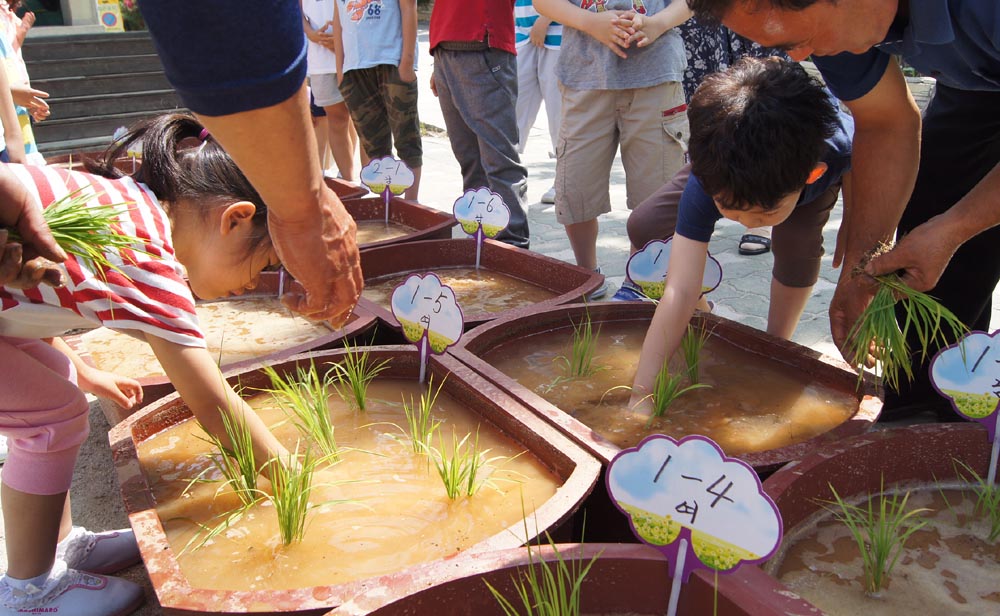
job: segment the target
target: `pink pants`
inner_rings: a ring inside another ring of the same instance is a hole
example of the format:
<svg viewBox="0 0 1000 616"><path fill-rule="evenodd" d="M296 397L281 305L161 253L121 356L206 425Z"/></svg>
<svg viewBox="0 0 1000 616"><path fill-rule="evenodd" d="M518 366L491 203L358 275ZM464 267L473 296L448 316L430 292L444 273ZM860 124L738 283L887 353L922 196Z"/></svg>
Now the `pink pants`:
<svg viewBox="0 0 1000 616"><path fill-rule="evenodd" d="M88 411L89 405L83 392L78 388L76 371L69 358L42 340L7 337L0 336L0 433L8 437L8 456L3 468L3 483L22 492L41 495L59 494L69 489L78 452L89 431Z"/></svg>

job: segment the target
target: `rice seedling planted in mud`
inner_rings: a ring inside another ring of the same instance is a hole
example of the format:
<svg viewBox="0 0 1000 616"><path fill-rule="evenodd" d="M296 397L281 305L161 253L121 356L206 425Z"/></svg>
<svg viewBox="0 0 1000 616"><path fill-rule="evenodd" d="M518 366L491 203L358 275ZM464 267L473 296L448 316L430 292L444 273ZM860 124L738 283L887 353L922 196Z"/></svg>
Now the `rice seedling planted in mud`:
<svg viewBox="0 0 1000 616"><path fill-rule="evenodd" d="M700 383L699 366L701 353L707 341L711 335L711 331L704 327L697 329L693 326L689 324L683 337L680 342L680 349L685 362L686 369L686 373L689 383L696 384Z"/></svg>
<svg viewBox="0 0 1000 616"><path fill-rule="evenodd" d="M340 458L335 436L335 430L329 409L328 402L336 377L328 373L321 376L315 364L311 361L308 368L297 366L294 379L283 376L269 366L264 366L264 372L270 379L272 387L266 390L272 394L284 410L290 414L300 432L307 436L319 446L324 455L336 460Z"/></svg>
<svg viewBox="0 0 1000 616"><path fill-rule="evenodd" d="M221 412L221 416L225 433L232 446L227 446L219 437L211 433L202 426L206 436L201 438L212 445L215 451L210 454L212 465L190 483L202 481L203 475L212 468L218 469L223 478L223 487L229 487L237 494L244 506L252 505L258 500L259 494L256 483L259 472L255 457L252 439L249 428L243 418L238 419L229 412Z"/></svg>
<svg viewBox="0 0 1000 616"><path fill-rule="evenodd" d="M988 536L988 541L993 542L1000 538L1000 487L995 483L990 483L986 478L982 477L973 469L963 462L955 460L970 476L974 485L972 489L976 498L975 510L976 515L986 517L990 523L990 530Z"/></svg>
<svg viewBox="0 0 1000 616"><path fill-rule="evenodd" d="M435 403L444 385L444 381L434 390L432 377L425 392L421 392L419 404L415 406L412 395L409 402L403 401L403 410L406 417L409 430L409 435L413 452L419 454L428 453L432 435L440 426L442 422L434 419L431 415Z"/></svg>
<svg viewBox="0 0 1000 616"><path fill-rule="evenodd" d="M596 350L600 328L595 331L588 311L580 323L571 322L573 326L572 343L570 357L561 356L557 358L565 364L567 378L588 377L601 368L593 365L594 354Z"/></svg>
<svg viewBox="0 0 1000 616"><path fill-rule="evenodd" d="M920 346L916 351L916 357L921 363L938 347L953 343L967 331L966 327L953 313L927 294L914 290L901 281L896 274L874 277L879 287L868 307L864 310L848 335L848 341L853 364L859 368L859 387L863 378L863 369L869 356L873 355L881 369L881 378L890 388L898 390L902 377L908 383L914 378L911 354L907 338L910 331L915 334ZM897 323L895 307L898 301L906 314L901 324Z"/></svg>
<svg viewBox="0 0 1000 616"><path fill-rule="evenodd" d="M369 355L369 350L360 351L357 346L345 345L346 352L342 361L332 365L335 372L335 377L339 385L338 391L343 399L360 411L365 411L368 386L378 375L387 368L390 360L386 359L379 361L372 360Z"/></svg>
<svg viewBox="0 0 1000 616"><path fill-rule="evenodd" d="M304 534L307 514L311 507L309 503L313 487L312 483L314 472L323 459L314 457L309 448L300 457L297 446L294 453L290 452L287 460L273 459L269 462L268 468L273 492L268 498L275 508L282 544L286 546L301 540Z"/></svg>
<svg viewBox="0 0 1000 616"><path fill-rule="evenodd" d="M488 477L480 477L484 468L502 456L487 458L489 449L480 451L478 429L474 440L470 440L473 434L469 433L459 440L456 434L452 432L452 445L450 454L445 451L443 439L439 437L439 449L428 448L449 499L454 500L464 495L471 497L488 481Z"/></svg>
<svg viewBox="0 0 1000 616"><path fill-rule="evenodd" d="M926 525L927 521L918 521L914 519L929 509L906 510L910 493L888 495L883 493L868 498L866 505L858 506L847 503L830 484L834 500L822 503L837 519L846 525L862 556L865 592L876 597L885 584L900 556L909 537Z"/></svg>
<svg viewBox="0 0 1000 616"><path fill-rule="evenodd" d="M709 387L709 385L698 383L691 384L686 387L681 387L681 383L685 375L680 374L670 375L669 362L665 361L656 377L650 397L652 402L652 413L647 423L651 423L654 418L661 417L677 398L688 391Z"/></svg>

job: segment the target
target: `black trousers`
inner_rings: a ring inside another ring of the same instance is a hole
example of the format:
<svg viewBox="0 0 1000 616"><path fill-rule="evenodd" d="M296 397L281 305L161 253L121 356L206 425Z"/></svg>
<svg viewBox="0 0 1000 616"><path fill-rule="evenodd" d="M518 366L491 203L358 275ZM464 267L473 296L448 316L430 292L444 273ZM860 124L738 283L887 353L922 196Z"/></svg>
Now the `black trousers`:
<svg viewBox="0 0 1000 616"><path fill-rule="evenodd" d="M914 190L897 230L900 237L917 226L948 209L965 195L1000 162L1000 92L981 92L957 90L938 84L936 93L924 116L919 171ZM994 227L971 239L959 248L937 285L929 294L941 301L972 330L988 331L992 306L992 294L1000 278L1000 227ZM929 363L937 349L931 349L928 360L922 363L914 356L915 381L907 385L901 383L899 391L886 391L884 418L891 419L916 412L932 410L945 420L958 418L949 403L930 386ZM919 342L912 335L909 341L910 349L917 349ZM897 321L903 317L897 305Z"/></svg>

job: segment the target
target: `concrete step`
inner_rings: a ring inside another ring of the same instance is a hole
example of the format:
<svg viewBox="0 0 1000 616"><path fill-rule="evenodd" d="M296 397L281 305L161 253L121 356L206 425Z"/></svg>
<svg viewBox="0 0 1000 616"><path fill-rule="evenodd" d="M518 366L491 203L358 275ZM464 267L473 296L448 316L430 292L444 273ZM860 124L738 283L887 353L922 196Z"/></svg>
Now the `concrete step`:
<svg viewBox="0 0 1000 616"><path fill-rule="evenodd" d="M32 81L56 78L103 75L123 74L162 71L162 65L158 57L155 53L141 55L110 57L87 57L71 59L53 60L45 60L28 64L27 68Z"/></svg>
<svg viewBox="0 0 1000 616"><path fill-rule="evenodd" d="M178 110L171 108L142 112L134 112L86 118L48 119L40 123L34 124L33 129L39 149L44 155L49 152L48 145L56 142L100 138L106 139L108 144L115 130L122 126L129 127L141 120L166 113L171 113Z"/></svg>
<svg viewBox="0 0 1000 616"><path fill-rule="evenodd" d="M172 89L140 92L101 94L85 96L48 99L51 112L50 119L63 119L95 117L132 112L147 112L165 109L175 109L180 107L181 103Z"/></svg>
<svg viewBox="0 0 1000 616"><path fill-rule="evenodd" d="M43 79L32 78L31 83L34 88L47 92L53 97L63 98L111 93L124 93L172 89L163 72L153 71L128 74L120 74L62 77Z"/></svg>
<svg viewBox="0 0 1000 616"><path fill-rule="evenodd" d="M67 60L81 58L98 58L120 56L155 54L155 48L147 32L130 32L126 33L110 33L98 35L75 35L39 38L31 37L24 43L23 56L30 69L32 63L44 61Z"/></svg>
<svg viewBox="0 0 1000 616"><path fill-rule="evenodd" d="M83 152L103 151L111 142L111 136L96 137L66 140L47 143L44 149L39 148L47 159L56 156L67 154L74 154L74 163L77 155Z"/></svg>

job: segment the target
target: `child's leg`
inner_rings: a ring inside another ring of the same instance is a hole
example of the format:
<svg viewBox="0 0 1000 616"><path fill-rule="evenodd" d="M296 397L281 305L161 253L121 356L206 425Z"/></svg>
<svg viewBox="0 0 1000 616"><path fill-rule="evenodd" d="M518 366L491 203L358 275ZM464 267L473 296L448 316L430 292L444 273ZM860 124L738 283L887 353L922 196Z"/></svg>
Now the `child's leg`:
<svg viewBox="0 0 1000 616"><path fill-rule="evenodd" d="M552 150L550 155L554 156L556 150L562 115L562 97L556 72L560 49L539 49L540 55L538 63L538 80L540 84L547 117Z"/></svg>
<svg viewBox="0 0 1000 616"><path fill-rule="evenodd" d="M563 88L563 120L561 124L557 151L555 208L557 221L564 225L578 266L596 270L597 256L598 216L611 210L608 188L611 167L618 145L618 132L614 124L614 92L595 90L577 90Z"/></svg>
<svg viewBox="0 0 1000 616"><path fill-rule="evenodd" d="M772 248L774 259L767 331L773 335L788 339L794 332L819 274L821 259L824 253L822 231L836 202L840 188L839 184L830 188L817 198L797 206L786 220L773 228Z"/></svg>
<svg viewBox="0 0 1000 616"><path fill-rule="evenodd" d="M353 130L349 112L345 103L341 102L323 107L327 115L329 143L334 160L342 177L349 181L355 181L356 177L354 166L354 152L357 139L356 133L352 134Z"/></svg>
<svg viewBox="0 0 1000 616"><path fill-rule="evenodd" d="M5 380L0 400L0 429L8 438L9 452L3 475L2 498L8 559L8 575L22 580L42 575L52 567L61 524L64 520L64 507L78 450L89 430L87 415L90 406L75 384L75 372L69 359L43 341L0 337L0 372ZM40 401L39 392L45 392L45 402Z"/></svg>
<svg viewBox="0 0 1000 616"><path fill-rule="evenodd" d="M541 85L539 81L538 64L541 57L541 50L530 43L518 48L517 59L517 72L518 86L515 110L518 132L517 151L522 154L525 148L529 132L534 123L542 102L542 96Z"/></svg>

